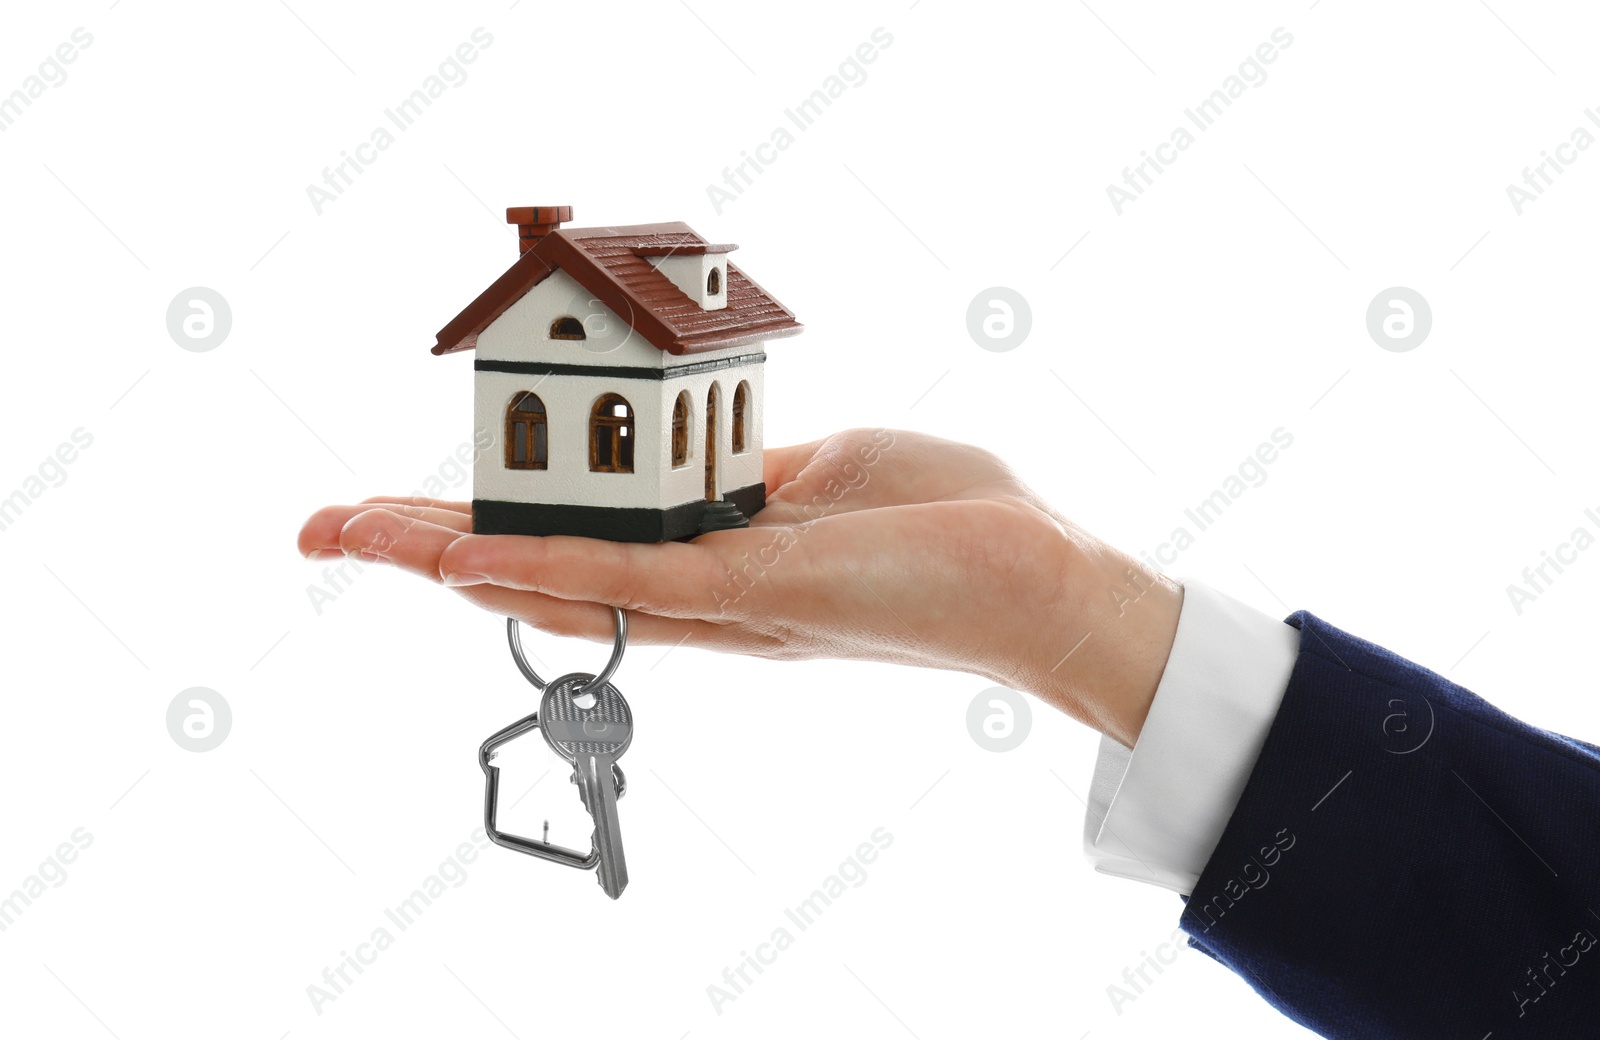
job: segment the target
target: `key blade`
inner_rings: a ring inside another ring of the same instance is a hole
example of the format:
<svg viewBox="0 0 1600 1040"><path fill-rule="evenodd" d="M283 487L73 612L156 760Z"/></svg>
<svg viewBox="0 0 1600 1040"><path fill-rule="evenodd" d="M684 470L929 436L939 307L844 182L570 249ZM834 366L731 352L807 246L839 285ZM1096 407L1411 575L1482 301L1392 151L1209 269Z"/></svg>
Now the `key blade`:
<svg viewBox="0 0 1600 1040"><path fill-rule="evenodd" d="M618 898L628 883L617 811L617 784L615 764L632 741L632 716L625 697L609 682L586 696L583 692L593 677L578 672L552 680L545 689L539 712L539 729L552 750L573 765L573 780L579 787L583 803L595 823L593 850L600 886L612 900Z"/></svg>
<svg viewBox="0 0 1600 1040"><path fill-rule="evenodd" d="M578 754L575 764L577 779L586 805L595 823L594 842L599 858L597 872L600 885L609 898L617 899L628 884L628 875L623 851L616 796L612 775L613 755L591 752Z"/></svg>

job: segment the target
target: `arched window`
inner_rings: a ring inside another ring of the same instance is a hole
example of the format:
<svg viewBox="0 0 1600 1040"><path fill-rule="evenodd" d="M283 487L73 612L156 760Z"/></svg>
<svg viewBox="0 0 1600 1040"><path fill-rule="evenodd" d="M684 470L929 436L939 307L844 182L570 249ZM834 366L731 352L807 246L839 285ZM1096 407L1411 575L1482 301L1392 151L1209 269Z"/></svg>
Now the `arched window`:
<svg viewBox="0 0 1600 1040"><path fill-rule="evenodd" d="M716 501L718 497L716 465L718 454L718 406L720 395L720 385L714 381L708 389L705 408L706 420L705 461L705 500Z"/></svg>
<svg viewBox="0 0 1600 1040"><path fill-rule="evenodd" d="M712 267L708 275L706 289L707 294L713 296L720 295L722 288L722 277L720 268L716 267Z"/></svg>
<svg viewBox="0 0 1600 1040"><path fill-rule="evenodd" d="M747 415L749 408L749 383L742 380L738 385L733 398L731 428L731 450L735 453L741 453L747 450Z"/></svg>
<svg viewBox="0 0 1600 1040"><path fill-rule="evenodd" d="M598 472L631 473L634 467L634 417L630 406L624 398L616 394L606 394L599 398L593 406L590 423L590 470Z"/></svg>
<svg viewBox="0 0 1600 1040"><path fill-rule="evenodd" d="M547 468L548 446L548 428L545 408L540 398L531 392L518 392L507 407L505 422L505 466L510 469L542 470Z"/></svg>
<svg viewBox="0 0 1600 1040"><path fill-rule="evenodd" d="M552 322L549 332L549 338L559 340L586 340L585 328L580 320L571 316L562 316Z"/></svg>
<svg viewBox="0 0 1600 1040"><path fill-rule="evenodd" d="M686 391L679 394L674 405L672 416L671 441L671 466L676 467L687 465L689 440L689 396Z"/></svg>

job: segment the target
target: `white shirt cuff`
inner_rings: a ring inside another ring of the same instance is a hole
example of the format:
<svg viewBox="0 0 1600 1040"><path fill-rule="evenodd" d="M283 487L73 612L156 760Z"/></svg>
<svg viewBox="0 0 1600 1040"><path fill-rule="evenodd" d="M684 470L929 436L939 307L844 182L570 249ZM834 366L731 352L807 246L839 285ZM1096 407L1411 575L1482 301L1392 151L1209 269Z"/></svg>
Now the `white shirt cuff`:
<svg viewBox="0 0 1600 1040"><path fill-rule="evenodd" d="M1300 633L1291 626L1195 581L1187 580L1175 640L1147 718L1133 750L1102 736L1087 805L1084 836L1085 853L1099 872L1154 884L1188 896L1217 844L1249 778L1286 689L1298 653Z"/></svg>

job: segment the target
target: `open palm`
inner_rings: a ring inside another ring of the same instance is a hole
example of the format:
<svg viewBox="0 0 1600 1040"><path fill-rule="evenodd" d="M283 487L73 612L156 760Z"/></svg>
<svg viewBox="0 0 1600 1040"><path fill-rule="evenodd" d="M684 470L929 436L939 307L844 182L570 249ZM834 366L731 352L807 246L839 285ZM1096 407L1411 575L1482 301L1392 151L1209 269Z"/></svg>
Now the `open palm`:
<svg viewBox="0 0 1600 1040"><path fill-rule="evenodd" d="M1129 561L1054 513L997 458L982 449L921 434L863 428L764 453L767 502L748 527L665 544L622 543L567 536L472 535L470 504L407 498L374 498L358 505L325 507L308 520L299 537L303 555L352 553L386 562L452 587L480 607L557 634L610 639L610 605L627 609L632 642L687 645L777 659L827 657L876 660L968 671L1035 693L1053 686L1073 715L1085 715L1054 673L1113 582Z"/></svg>

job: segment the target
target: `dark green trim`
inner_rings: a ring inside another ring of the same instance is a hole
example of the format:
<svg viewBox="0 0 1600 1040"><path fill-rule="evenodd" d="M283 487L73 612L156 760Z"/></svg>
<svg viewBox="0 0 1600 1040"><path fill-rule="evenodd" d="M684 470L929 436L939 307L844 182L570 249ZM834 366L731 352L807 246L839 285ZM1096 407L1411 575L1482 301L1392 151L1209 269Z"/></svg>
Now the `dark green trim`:
<svg viewBox="0 0 1600 1040"><path fill-rule="evenodd" d="M764 363L767 357L763 351L735 357L696 362L683 365L659 368L636 366L579 365L558 363L475 360L474 370L532 375L564 375L653 380L660 381L750 364Z"/></svg>
<svg viewBox="0 0 1600 1040"><path fill-rule="evenodd" d="M723 496L724 500L732 503L739 507L746 517L754 517L765 505L765 486L763 482L726 492Z"/></svg>
<svg viewBox="0 0 1600 1040"><path fill-rule="evenodd" d="M626 542L663 542L691 537L696 534L707 503L701 499L664 509L567 505L543 503L522 503L475 499L473 503L473 532L479 534L570 535ZM765 484L758 483L724 493L724 499L734 503L748 516L754 516L765 503Z"/></svg>

